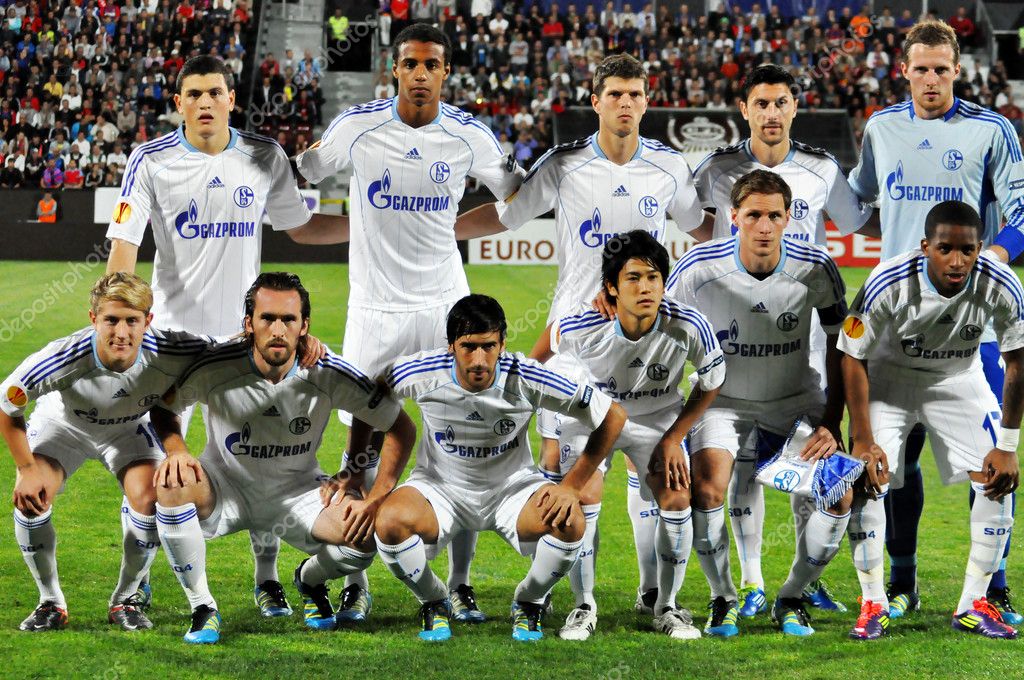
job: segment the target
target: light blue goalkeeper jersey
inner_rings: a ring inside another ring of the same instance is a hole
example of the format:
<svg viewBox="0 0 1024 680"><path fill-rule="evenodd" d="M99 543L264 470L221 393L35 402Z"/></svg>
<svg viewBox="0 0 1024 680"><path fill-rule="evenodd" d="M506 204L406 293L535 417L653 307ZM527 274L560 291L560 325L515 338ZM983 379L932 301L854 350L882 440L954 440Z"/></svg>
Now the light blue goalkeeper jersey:
<svg viewBox="0 0 1024 680"><path fill-rule="evenodd" d="M1024 161L1019 140L1009 121L998 113L955 98L953 106L944 117L925 121L916 116L910 101L891 106L873 115L866 124L860 161L849 177L850 185L863 201L878 202L881 211L882 261L920 247L926 215L935 204L948 200L959 200L974 206L985 221L984 241L987 246L997 242L1014 257L1024 249ZM1007 221L1006 228L999 234L1003 216Z"/></svg>

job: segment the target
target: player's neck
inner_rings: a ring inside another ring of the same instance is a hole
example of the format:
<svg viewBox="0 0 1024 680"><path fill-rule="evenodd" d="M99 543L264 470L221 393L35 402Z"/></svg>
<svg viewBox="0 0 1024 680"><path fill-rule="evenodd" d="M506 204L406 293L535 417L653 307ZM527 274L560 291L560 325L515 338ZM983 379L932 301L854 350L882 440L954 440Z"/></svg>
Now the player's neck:
<svg viewBox="0 0 1024 680"><path fill-rule="evenodd" d="M792 144L790 139L786 139L781 143L774 145L767 145L756 137L752 136L750 140L750 148L752 154L759 163L770 168L782 163L786 158L790 152Z"/></svg>
<svg viewBox="0 0 1024 680"><path fill-rule="evenodd" d="M601 150L612 163L619 165L624 165L630 161L636 153L640 142L638 132L624 137L620 137L609 131L603 129L598 131L597 142Z"/></svg>
<svg viewBox="0 0 1024 680"><path fill-rule="evenodd" d="M216 155L225 150L230 142L231 136L230 129L225 127L223 131L218 132L211 136L205 137L191 131L186 126L184 133L186 140L191 145L201 152L208 155Z"/></svg>
<svg viewBox="0 0 1024 680"><path fill-rule="evenodd" d="M739 252L739 257L741 262L748 273L758 279L762 280L772 273L778 265L781 259L781 248L777 251L767 256L759 256L745 251L741 248Z"/></svg>
<svg viewBox="0 0 1024 680"><path fill-rule="evenodd" d="M298 359L296 354L289 361L279 366L272 365L265 361L259 351L252 351L251 355L253 363L260 375L272 384L276 384L282 381L290 372Z"/></svg>
<svg viewBox="0 0 1024 680"><path fill-rule="evenodd" d="M948 114L953 107L955 102L952 96L941 110L930 111L926 110L915 101L913 102L914 114L917 118L924 120L932 120L942 118Z"/></svg>
<svg viewBox="0 0 1024 680"><path fill-rule="evenodd" d="M434 103L418 107L414 104L399 98L396 107L399 118L408 126L414 128L418 128L428 124L435 120L439 114L440 106L440 101L435 101Z"/></svg>
<svg viewBox="0 0 1024 680"><path fill-rule="evenodd" d="M649 332L653 327L657 318L657 313L653 314L641 316L635 315L624 310L617 310L617 318L623 334L626 338L632 341L637 341Z"/></svg>

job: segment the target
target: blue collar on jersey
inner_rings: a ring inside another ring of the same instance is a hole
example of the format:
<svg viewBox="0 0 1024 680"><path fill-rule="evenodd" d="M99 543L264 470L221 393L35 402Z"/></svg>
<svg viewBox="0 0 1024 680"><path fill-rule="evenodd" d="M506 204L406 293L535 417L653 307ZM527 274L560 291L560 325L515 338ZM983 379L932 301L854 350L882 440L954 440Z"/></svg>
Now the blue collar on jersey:
<svg viewBox="0 0 1024 680"><path fill-rule="evenodd" d="M750 160L756 163L761 164L752 152L751 147L751 138L746 138L743 143L743 149ZM785 163L790 161L794 158L796 149L791 140L790 141L790 149L786 156L781 163Z"/></svg>
<svg viewBox="0 0 1024 680"><path fill-rule="evenodd" d="M249 361L252 371L257 375L265 378L259 370L255 363L253 353L254 349L250 347L248 354ZM290 378L296 374L299 368L299 358L297 354L292 366L284 379Z"/></svg>
<svg viewBox="0 0 1024 680"><path fill-rule="evenodd" d="M780 244L781 250L781 254L780 259L775 268L769 276L773 275L783 270L787 257L787 249L785 237L783 237ZM741 271L749 273L745 266L742 262L739 255L739 235L733 237L734 241L733 253L735 266Z"/></svg>
<svg viewBox="0 0 1024 680"><path fill-rule="evenodd" d="M391 110L393 119L398 122L407 125L401 118L397 110L398 95L396 95L392 100ZM438 109L438 115L430 124L436 124L440 123L443 116L443 105L439 102Z"/></svg>
<svg viewBox="0 0 1024 680"><path fill-rule="evenodd" d="M204 153L189 143L184 133L184 123L176 129L176 132L180 142L188 151L198 153ZM232 149L236 144L238 137L237 131L233 128L229 127L229 134L230 132L229 142L224 151Z"/></svg>
<svg viewBox="0 0 1024 680"><path fill-rule="evenodd" d="M614 324L615 334L631 342L638 342L640 340L634 341L625 336L618 317L616 317ZM660 325L660 313L658 313L655 320L654 324L649 331L642 336L643 337L657 330Z"/></svg>
<svg viewBox="0 0 1024 680"><path fill-rule="evenodd" d="M98 354L98 334L94 331L91 338L91 346L94 360L97 366L112 372L118 372L107 367L101 360ZM142 358L141 343L140 344L133 366L141 362Z"/></svg>
<svg viewBox="0 0 1024 680"><path fill-rule="evenodd" d="M953 104L947 113L943 115L942 119L944 122L950 120L958 111L960 104L959 98L954 97ZM909 116L912 120L916 118L913 104L912 102L910 107L908 107L909 111Z"/></svg>
<svg viewBox="0 0 1024 680"><path fill-rule="evenodd" d="M496 361L494 378L489 386L480 392L473 393L463 387L458 379L456 371L456 363L454 357L452 359L452 363L450 373L452 380L456 387L469 394L478 394L494 387L498 382L502 374L500 363L503 355L499 355L497 363Z"/></svg>
<svg viewBox="0 0 1024 680"><path fill-rule="evenodd" d="M919 274L926 289L943 298L950 300L954 299L967 290L971 283L974 272L973 267L968 277L962 290L956 294L947 298L937 291L937 289L930 277L928 270L928 265L926 257Z"/></svg>
<svg viewBox="0 0 1024 680"><path fill-rule="evenodd" d="M603 159L608 160L606 155L600 147L597 140L597 133L594 133L590 139L591 146L597 156ZM637 150L631 158L630 161L636 160L641 157L643 146L643 142L642 138L638 138L638 143Z"/></svg>

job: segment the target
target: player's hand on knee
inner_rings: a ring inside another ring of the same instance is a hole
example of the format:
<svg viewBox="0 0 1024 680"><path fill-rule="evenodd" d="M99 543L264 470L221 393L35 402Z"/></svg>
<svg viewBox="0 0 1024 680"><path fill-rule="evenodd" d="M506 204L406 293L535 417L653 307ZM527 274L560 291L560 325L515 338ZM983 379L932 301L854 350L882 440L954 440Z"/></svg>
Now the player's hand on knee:
<svg viewBox="0 0 1024 680"><path fill-rule="evenodd" d="M326 356L327 348L318 338L312 335L307 335L304 342L300 346L300 350L299 363L302 368L309 368L315 365L318 361Z"/></svg>
<svg viewBox="0 0 1024 680"><path fill-rule="evenodd" d="M889 482L889 467L886 452L874 443L867 445L859 445L855 439L853 456L865 461L865 489L872 498L876 498L882 491L882 487Z"/></svg>
<svg viewBox="0 0 1024 680"><path fill-rule="evenodd" d="M322 504L325 508L331 505L340 490L343 496L338 496L338 501L343 497L346 489L346 479L351 476L347 471L343 470L330 477L325 476L320 479L321 485L319 491Z"/></svg>
<svg viewBox="0 0 1024 680"><path fill-rule="evenodd" d="M541 510L541 518L545 525L562 528L571 526L571 518L573 507L579 504L579 498L577 493L562 484L552 484L542 488L538 496L537 505Z"/></svg>
<svg viewBox="0 0 1024 680"><path fill-rule="evenodd" d="M678 442L662 440L654 450L649 466L649 473L655 477L659 477L664 488L676 491L682 491L689 488L690 484L689 472L685 452Z"/></svg>
<svg viewBox="0 0 1024 680"><path fill-rule="evenodd" d="M832 432L826 426L819 426L814 431L801 453L801 459L805 461L812 462L831 456L837 450L838 444Z"/></svg>
<svg viewBox="0 0 1024 680"><path fill-rule="evenodd" d="M335 502L341 506L342 539L349 545L358 546L366 543L373 537L375 518L381 502L363 499L350 492Z"/></svg>
<svg viewBox="0 0 1024 680"><path fill-rule="evenodd" d="M44 513L49 507L50 502L47 498L44 475L37 465L32 464L18 469L12 499L14 506L20 511L29 515L36 515Z"/></svg>
<svg viewBox="0 0 1024 680"><path fill-rule="evenodd" d="M998 500L1015 491L1019 483L1019 463L1016 453L993 448L986 456L983 462L982 471L986 478L985 489L985 496L992 500Z"/></svg>
<svg viewBox="0 0 1024 680"><path fill-rule="evenodd" d="M201 482L203 478L202 468L198 460L187 454L182 453L172 455L165 459L159 466L154 474L154 485L158 488L184 488L185 486Z"/></svg>
<svg viewBox="0 0 1024 680"><path fill-rule="evenodd" d="M592 302L593 308L605 318L610 320L615 318L616 314L616 307L609 300L603 287Z"/></svg>

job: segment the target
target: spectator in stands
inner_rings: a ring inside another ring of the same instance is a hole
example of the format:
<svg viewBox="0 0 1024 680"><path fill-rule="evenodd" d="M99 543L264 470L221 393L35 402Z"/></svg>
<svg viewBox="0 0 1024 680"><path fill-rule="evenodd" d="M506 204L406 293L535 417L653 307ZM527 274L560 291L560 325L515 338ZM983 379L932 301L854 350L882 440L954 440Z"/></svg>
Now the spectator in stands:
<svg viewBox="0 0 1024 680"><path fill-rule="evenodd" d="M64 172L57 166L55 157L48 157L45 168L40 179L39 187L46 189L58 189L62 187L64 182Z"/></svg>
<svg viewBox="0 0 1024 680"><path fill-rule="evenodd" d="M37 204L36 214L38 222L49 223L55 223L57 214L57 203L51 191L45 191L42 199Z"/></svg>
<svg viewBox="0 0 1024 680"><path fill-rule="evenodd" d="M24 176L21 170L17 166L15 157L8 156L5 167L0 172L0 186L11 189L20 188L24 182Z"/></svg>
<svg viewBox="0 0 1024 680"><path fill-rule="evenodd" d="M68 161L67 168L64 174L64 189L82 189L84 182L84 177L76 161L72 159Z"/></svg>
<svg viewBox="0 0 1024 680"><path fill-rule="evenodd" d="M961 50L974 44L976 29L974 22L968 15L966 7L960 6L955 15L947 21L955 31Z"/></svg>
<svg viewBox="0 0 1024 680"><path fill-rule="evenodd" d="M87 189L97 188L103 185L103 168L97 164L90 167L84 181L84 187Z"/></svg>
<svg viewBox="0 0 1024 680"><path fill-rule="evenodd" d="M374 99L380 99L391 98L395 96L395 89L390 75L382 73L375 88L374 95Z"/></svg>
<svg viewBox="0 0 1024 680"><path fill-rule="evenodd" d="M347 35L349 28L349 19L343 12L342 7L336 7L333 15L328 20L328 28L333 47L338 50L345 50L342 45L347 43Z"/></svg>

